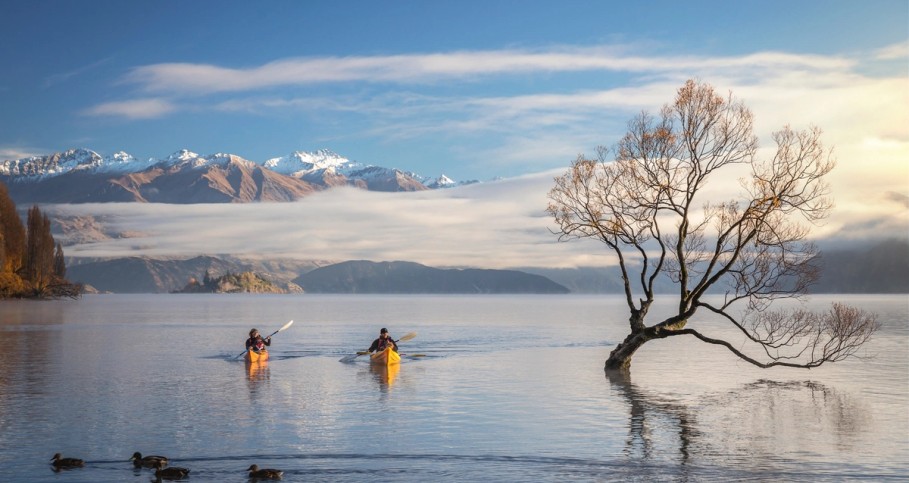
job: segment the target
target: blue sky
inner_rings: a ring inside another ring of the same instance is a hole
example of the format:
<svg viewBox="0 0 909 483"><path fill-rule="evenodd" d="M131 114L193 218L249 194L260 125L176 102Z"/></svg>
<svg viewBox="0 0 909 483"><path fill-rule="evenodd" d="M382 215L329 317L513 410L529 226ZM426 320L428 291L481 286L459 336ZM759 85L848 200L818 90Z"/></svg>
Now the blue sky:
<svg viewBox="0 0 909 483"><path fill-rule="evenodd" d="M457 180L519 177L536 191L513 215L529 224L539 219L552 178L581 153L592 155L597 145L612 145L623 135L627 120L642 110L657 111L688 78L699 78L742 99L754 111L756 133L767 147L770 133L789 123L796 129L819 125L840 161L830 180L839 209L819 236L904 234L909 223L909 4L905 0L704 2L510 1L294 1L245 2L205 1L0 1L0 57L5 73L0 79L0 159L14 159L85 146L107 156L121 149L139 158L164 158L183 147L204 155L222 151L259 161L292 153L327 148L356 161L412 171L425 176L445 174ZM377 255L354 250L347 257L424 260L403 252ZM418 225L396 225L401 233L445 231L423 219ZM495 209L480 204L476 213L508 213L500 199ZM485 248L461 243L466 259ZM372 212L373 229L402 220L381 220ZM492 233L490 243L509 235ZM388 239L385 247L406 243ZM552 238L541 223L542 237Z"/></svg>

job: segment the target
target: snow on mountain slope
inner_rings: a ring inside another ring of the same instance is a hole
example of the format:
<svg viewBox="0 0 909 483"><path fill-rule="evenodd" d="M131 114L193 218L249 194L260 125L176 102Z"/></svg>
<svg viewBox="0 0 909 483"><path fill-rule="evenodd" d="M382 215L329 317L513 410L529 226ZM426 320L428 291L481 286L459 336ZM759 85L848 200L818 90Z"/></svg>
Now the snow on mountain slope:
<svg viewBox="0 0 909 483"><path fill-rule="evenodd" d="M157 177L164 175L172 178L179 172L193 171L228 170L233 166L245 165L249 168L258 167L267 171L325 188L343 185L357 186L368 190L389 191L415 191L461 185L442 174L439 178L431 178L393 168L365 164L351 160L327 149L312 152L296 151L287 156L272 158L265 161L251 161L232 154L220 153L204 156L184 148L163 159L139 160L122 150L104 158L92 150L80 148L54 154L0 162L0 177L9 184L22 185L23 190L32 185L58 191L64 187L70 192L67 196L83 200L111 198L113 191L122 191L122 186L141 200L148 196L136 194L150 189L151 184L165 184L171 191L177 188L178 181L167 182ZM83 190L100 190L100 193L74 193L77 188L65 174L89 175L96 179L90 182L82 178L77 184L83 186ZM36 198L44 199L50 196L46 193ZM46 183L51 180L57 180L51 186ZM62 194L50 197L57 200ZM184 176L180 182L190 179Z"/></svg>
<svg viewBox="0 0 909 483"><path fill-rule="evenodd" d="M295 177L302 177L318 171L328 171L338 174L346 175L353 171L365 167L360 163L351 161L327 149L323 149L313 152L307 152L297 151L287 156L269 159L261 163L264 167L279 173Z"/></svg>

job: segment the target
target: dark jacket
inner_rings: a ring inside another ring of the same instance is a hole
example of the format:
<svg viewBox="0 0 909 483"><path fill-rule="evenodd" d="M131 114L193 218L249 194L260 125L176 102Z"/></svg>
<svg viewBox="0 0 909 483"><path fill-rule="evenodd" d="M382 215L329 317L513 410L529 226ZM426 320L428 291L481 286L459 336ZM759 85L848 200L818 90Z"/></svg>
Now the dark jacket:
<svg viewBox="0 0 909 483"><path fill-rule="evenodd" d="M390 344L395 351L399 350L396 343L391 337L384 338L380 337L375 339L368 350L368 352L381 351L383 350Z"/></svg>
<svg viewBox="0 0 909 483"><path fill-rule="evenodd" d="M245 344L247 350L262 351L266 346L270 346L271 342L270 338L266 339L262 339L260 335L259 337L253 338L248 338Z"/></svg>

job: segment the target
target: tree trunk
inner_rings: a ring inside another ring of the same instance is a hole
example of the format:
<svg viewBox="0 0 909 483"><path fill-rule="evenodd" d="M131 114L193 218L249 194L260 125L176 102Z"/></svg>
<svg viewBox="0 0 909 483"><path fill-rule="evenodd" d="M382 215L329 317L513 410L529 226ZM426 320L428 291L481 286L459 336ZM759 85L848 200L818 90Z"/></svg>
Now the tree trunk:
<svg viewBox="0 0 909 483"><path fill-rule="evenodd" d="M652 327L646 327L643 320L646 315L646 310L634 311L630 320L632 331L611 353L604 366L604 371L614 371L629 372L632 357L636 351L648 341L668 337L673 332L683 329L687 324L687 319L675 320L671 318Z"/></svg>
<svg viewBox="0 0 909 483"><path fill-rule="evenodd" d="M649 304L645 304L643 309L639 310L633 310L629 319L631 332L611 353L605 364L604 371L620 371L627 372L630 368L631 359L633 355L644 343L648 341L651 337L646 336L646 327L643 320L646 315Z"/></svg>
<svg viewBox="0 0 909 483"><path fill-rule="evenodd" d="M642 332L633 333L628 335L623 342L618 345L610 354L604 366L604 371L619 371L626 372L630 369L631 359L635 352L646 342L651 339Z"/></svg>

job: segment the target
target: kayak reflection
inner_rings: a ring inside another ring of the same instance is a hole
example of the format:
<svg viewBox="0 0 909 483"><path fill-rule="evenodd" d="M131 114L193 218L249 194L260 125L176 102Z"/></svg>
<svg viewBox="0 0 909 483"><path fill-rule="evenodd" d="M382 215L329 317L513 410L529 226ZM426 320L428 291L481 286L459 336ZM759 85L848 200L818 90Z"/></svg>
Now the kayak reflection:
<svg viewBox="0 0 909 483"><path fill-rule="evenodd" d="M248 380L253 381L267 379L269 375L268 370L268 361L263 361L261 362L256 362L246 363L246 367L248 375Z"/></svg>
<svg viewBox="0 0 909 483"><path fill-rule="evenodd" d="M391 386L394 382L400 370L400 364L385 365L371 364L370 367L370 371L381 385Z"/></svg>

